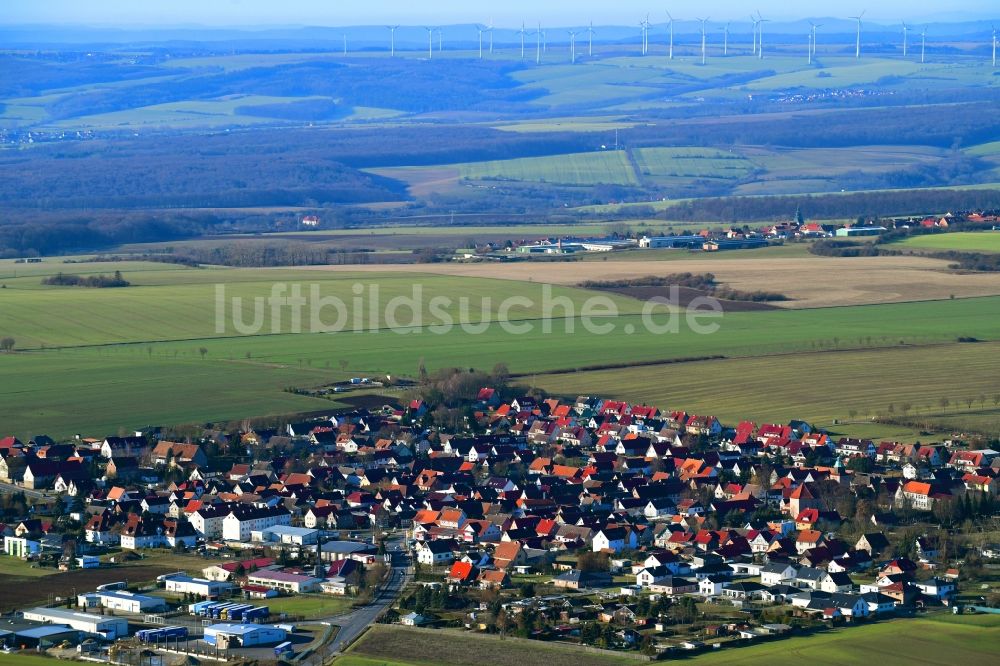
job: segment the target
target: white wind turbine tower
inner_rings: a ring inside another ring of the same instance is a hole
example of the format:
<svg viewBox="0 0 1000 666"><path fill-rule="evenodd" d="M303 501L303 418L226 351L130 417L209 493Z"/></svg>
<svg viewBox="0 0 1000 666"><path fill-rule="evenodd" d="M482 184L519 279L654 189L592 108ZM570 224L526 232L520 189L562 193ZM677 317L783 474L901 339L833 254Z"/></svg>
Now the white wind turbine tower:
<svg viewBox="0 0 1000 666"><path fill-rule="evenodd" d="M539 22L536 32L534 33L536 37L536 64L540 64L541 60L542 46L542 37L543 31Z"/></svg>
<svg viewBox="0 0 1000 666"><path fill-rule="evenodd" d="M390 31L390 55L394 58L395 50L395 32L399 29L400 25L386 26Z"/></svg>
<svg viewBox="0 0 1000 666"><path fill-rule="evenodd" d="M906 58L908 51L908 33L909 27L904 20L902 23L903 35L903 57Z"/></svg>
<svg viewBox="0 0 1000 666"><path fill-rule="evenodd" d="M570 37L571 60L571 64L575 64L576 52L576 37L579 32L572 30L567 32Z"/></svg>
<svg viewBox="0 0 1000 666"><path fill-rule="evenodd" d="M672 16L668 10L666 13L668 18L669 36L669 43L668 58L673 61L674 55L674 20Z"/></svg>
<svg viewBox="0 0 1000 666"><path fill-rule="evenodd" d="M750 16L752 23L752 34L753 40L752 51L752 55L756 56L757 52L757 39L759 23L760 23L758 19L751 14Z"/></svg>
<svg viewBox="0 0 1000 666"><path fill-rule="evenodd" d="M992 28L992 64L993 68L996 68L997 60L997 45L998 41L997 34L997 30L994 25Z"/></svg>
<svg viewBox="0 0 1000 666"><path fill-rule="evenodd" d="M494 29L492 16L487 30L489 33L489 52L491 56L494 54Z"/></svg>
<svg viewBox="0 0 1000 666"><path fill-rule="evenodd" d="M922 29L921 36L921 64L925 64L925 54L926 40L927 30L926 26Z"/></svg>
<svg viewBox="0 0 1000 666"><path fill-rule="evenodd" d="M343 35L343 55L347 55L348 51L347 40L347 36L345 32Z"/></svg>
<svg viewBox="0 0 1000 666"><path fill-rule="evenodd" d="M648 31L650 23L649 23L648 15L643 19L639 23L641 30L641 55L646 55L648 51Z"/></svg>
<svg viewBox="0 0 1000 666"><path fill-rule="evenodd" d="M763 60L763 24L769 20L765 19L764 20L758 9L758 15L757 20L758 26L758 58Z"/></svg>
<svg viewBox="0 0 1000 666"><path fill-rule="evenodd" d="M701 64L704 65L706 64L706 24L709 18L700 18L696 19L701 23Z"/></svg>
<svg viewBox="0 0 1000 666"><path fill-rule="evenodd" d="M817 28L822 26L822 24L817 24L810 22L811 29L810 30L810 42L808 63L811 65L815 57L817 42Z"/></svg>
<svg viewBox="0 0 1000 666"><path fill-rule="evenodd" d="M865 12L864 10L857 16L848 17L857 21L856 46L856 59L860 59L861 51L861 43L862 21Z"/></svg>
<svg viewBox="0 0 1000 666"><path fill-rule="evenodd" d="M592 20L587 30L588 36L588 57L593 57L593 37L595 32L593 26Z"/></svg>
<svg viewBox="0 0 1000 666"><path fill-rule="evenodd" d="M428 33L428 59L433 59L433 37L435 28L431 27L425 27L425 29Z"/></svg>
<svg viewBox="0 0 1000 666"><path fill-rule="evenodd" d="M525 26L524 22L522 22L521 30L516 33L520 35L521 47L521 59L523 62L525 55L525 37L526 33Z"/></svg>
<svg viewBox="0 0 1000 666"><path fill-rule="evenodd" d="M439 55L443 50L443 31L441 27L437 28L438 40L438 49Z"/></svg>
<svg viewBox="0 0 1000 666"><path fill-rule="evenodd" d="M483 35L486 29L481 25L477 25L478 36L479 42L479 59L483 59Z"/></svg>
<svg viewBox="0 0 1000 666"><path fill-rule="evenodd" d="M729 42L730 25L732 24L727 22L722 30L724 34L724 56L728 56L728 40Z"/></svg>

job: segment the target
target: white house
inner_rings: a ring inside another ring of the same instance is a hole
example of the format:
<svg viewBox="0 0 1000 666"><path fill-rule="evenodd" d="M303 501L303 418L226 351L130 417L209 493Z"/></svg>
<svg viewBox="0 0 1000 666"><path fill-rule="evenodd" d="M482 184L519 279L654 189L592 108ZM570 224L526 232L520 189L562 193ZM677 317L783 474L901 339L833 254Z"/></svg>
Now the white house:
<svg viewBox="0 0 1000 666"><path fill-rule="evenodd" d="M785 563L771 563L761 568L761 583L768 586L780 584L790 584L795 580L797 572L796 568L789 564Z"/></svg>
<svg viewBox="0 0 1000 666"><path fill-rule="evenodd" d="M599 552L605 550L610 550L616 553L626 549L634 549L637 545L636 535L634 531L621 527L606 528L597 532L594 536L592 542L592 548L594 552Z"/></svg>
<svg viewBox="0 0 1000 666"><path fill-rule="evenodd" d="M422 544L417 551L417 559L420 564L432 566L444 565L451 563L454 559L453 545L450 541L443 540L439 541L432 541Z"/></svg>
<svg viewBox="0 0 1000 666"><path fill-rule="evenodd" d="M261 530L280 525L291 525L291 513L283 507L241 507L231 511L223 520L222 536L223 540L244 542L249 541L252 532Z"/></svg>

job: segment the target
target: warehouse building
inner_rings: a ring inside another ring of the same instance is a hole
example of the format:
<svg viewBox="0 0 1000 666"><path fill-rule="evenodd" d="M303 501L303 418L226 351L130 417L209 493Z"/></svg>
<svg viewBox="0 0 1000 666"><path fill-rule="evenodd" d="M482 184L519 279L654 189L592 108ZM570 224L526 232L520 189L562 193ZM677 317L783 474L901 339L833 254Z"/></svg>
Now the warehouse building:
<svg viewBox="0 0 1000 666"><path fill-rule="evenodd" d="M318 589L322 579L311 576L289 573L282 571L258 571L247 576L247 584L255 586L259 586L294 593L304 593L313 592Z"/></svg>
<svg viewBox="0 0 1000 666"><path fill-rule="evenodd" d="M314 545L318 542L319 530L315 529L285 525L278 525L272 527L251 531L251 540L255 542L278 543L290 545Z"/></svg>
<svg viewBox="0 0 1000 666"><path fill-rule="evenodd" d="M209 598L216 598L232 589L233 585L229 582L194 578L184 575L173 575L163 579L166 591L183 594L190 593L200 597Z"/></svg>
<svg viewBox="0 0 1000 666"><path fill-rule="evenodd" d="M127 620L123 618L108 617L56 608L36 608L23 613L24 619L56 624L61 624L85 633L102 636L111 640L127 636L128 630Z"/></svg>
<svg viewBox="0 0 1000 666"><path fill-rule="evenodd" d="M93 608L100 607L132 613L143 613L164 611L168 608L165 599L133 593L125 591L111 590L82 594L78 598L78 606L85 608Z"/></svg>
<svg viewBox="0 0 1000 666"><path fill-rule="evenodd" d="M238 647L248 647L281 643L285 639L287 634L286 630L272 625L220 623L206 627L204 631L204 641L221 649L226 649Z"/></svg>

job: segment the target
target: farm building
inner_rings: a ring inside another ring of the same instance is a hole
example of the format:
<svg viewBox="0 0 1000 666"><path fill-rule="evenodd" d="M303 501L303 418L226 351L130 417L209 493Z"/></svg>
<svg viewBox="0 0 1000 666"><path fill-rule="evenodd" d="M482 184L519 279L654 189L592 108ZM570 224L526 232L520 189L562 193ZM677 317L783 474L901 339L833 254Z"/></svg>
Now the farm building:
<svg viewBox="0 0 1000 666"><path fill-rule="evenodd" d="M55 624L39 625L35 623L26 623L21 627L10 627L11 631L6 631L0 634L0 643L23 649L38 648L36 647L46 648L61 644L65 641L72 643L78 643L81 638L81 632L64 624Z"/></svg>
<svg viewBox="0 0 1000 666"><path fill-rule="evenodd" d="M175 575L164 578L165 588L167 592L188 593L207 598L217 597L221 594L231 589L233 585L227 582L193 578L185 575Z"/></svg>
<svg viewBox="0 0 1000 666"><path fill-rule="evenodd" d="M688 235L686 236L643 237L639 242L639 247L652 249L661 248L683 248L700 249L705 242L705 238L699 235Z"/></svg>
<svg viewBox="0 0 1000 666"><path fill-rule="evenodd" d="M876 236L887 230L883 227L845 227L836 230L836 237Z"/></svg>
<svg viewBox="0 0 1000 666"><path fill-rule="evenodd" d="M235 624L221 623L205 627L204 632L204 640L208 643L222 649L226 649L234 647L247 647L280 643L285 640L287 634L286 630L276 626L253 624Z"/></svg>
<svg viewBox="0 0 1000 666"><path fill-rule="evenodd" d="M56 608L37 608L23 612L24 619L63 625L90 634L99 635L109 639L115 639L126 636L128 632L128 621L123 618L108 617Z"/></svg>
<svg viewBox="0 0 1000 666"><path fill-rule="evenodd" d="M132 613L157 612L166 610L166 601L159 597L148 596L124 591L99 591L93 593L81 594L78 598L78 605L85 608L100 607Z"/></svg>

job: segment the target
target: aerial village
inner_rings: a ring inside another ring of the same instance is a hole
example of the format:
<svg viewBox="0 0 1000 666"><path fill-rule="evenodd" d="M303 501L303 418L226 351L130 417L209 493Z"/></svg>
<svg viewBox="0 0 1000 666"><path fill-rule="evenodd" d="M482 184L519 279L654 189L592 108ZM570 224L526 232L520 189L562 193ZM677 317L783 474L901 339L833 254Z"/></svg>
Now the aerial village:
<svg viewBox="0 0 1000 666"><path fill-rule="evenodd" d="M121 662L126 654L195 655L226 659L307 654L337 649L376 622L507 635L657 657L680 651L712 650L924 613L988 612L1000 598L980 594L979 578L1000 547L952 531L953 525L995 523L1000 453L975 441L895 442L831 436L803 421L722 423L716 417L587 396L568 401L485 386L458 412L419 399L268 427L190 431L183 441L162 427L108 437L0 439L3 574L45 569L37 584L4 591L0 643L8 651L87 654L92 660Z"/></svg>

